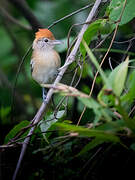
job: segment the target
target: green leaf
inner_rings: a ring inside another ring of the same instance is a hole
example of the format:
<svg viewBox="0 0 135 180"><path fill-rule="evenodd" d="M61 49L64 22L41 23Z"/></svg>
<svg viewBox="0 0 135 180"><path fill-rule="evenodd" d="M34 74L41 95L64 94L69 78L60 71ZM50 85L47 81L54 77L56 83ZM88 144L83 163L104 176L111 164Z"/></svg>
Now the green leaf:
<svg viewBox="0 0 135 180"><path fill-rule="evenodd" d="M45 134L47 133L45 133L52 125L58 121L58 119L62 118L63 114L64 116L65 110L60 110L62 111L58 111L57 114L54 114L54 113L48 116L45 120L41 120L39 124L41 131L43 134L44 139L45 137L45 140L47 140Z"/></svg>
<svg viewBox="0 0 135 180"><path fill-rule="evenodd" d="M109 16L110 20L115 21L115 22L119 20L122 10L124 6L125 0L112 0L109 7L110 11L110 15ZM127 23L132 20L135 16L135 1L133 0L127 0L126 7L125 7L123 15L121 21L119 25L122 25Z"/></svg>
<svg viewBox="0 0 135 180"><path fill-rule="evenodd" d="M115 133L119 131L124 129L125 128L125 124L123 120L118 120L114 122L113 121L102 124L94 129L104 131ZM90 141L92 142L90 142L81 150L77 156L80 156L84 154L88 151L96 147L96 146L105 142L109 142L108 141L104 139L104 140L97 138L94 139Z"/></svg>
<svg viewBox="0 0 135 180"><path fill-rule="evenodd" d="M98 122L103 114L102 113L102 109L101 111L102 108L100 104L95 100L91 97L92 98L85 98L77 97L86 107L92 109L95 114L94 123L95 124Z"/></svg>
<svg viewBox="0 0 135 180"><path fill-rule="evenodd" d="M14 138L17 133L23 128L29 125L30 123L30 122L26 120L21 122L13 128L6 136L4 142L5 144L9 142L12 138Z"/></svg>
<svg viewBox="0 0 135 180"><path fill-rule="evenodd" d="M90 150L101 144L105 142L105 140L100 139L96 138L92 140L90 141L92 142L90 142L86 145L84 147L77 155L78 156L80 156L86 153Z"/></svg>
<svg viewBox="0 0 135 180"><path fill-rule="evenodd" d="M120 96L124 88L125 82L127 76L128 66L128 56L127 59L115 68L110 74L108 78L109 83L110 81L110 86L111 86L113 91L115 95ZM101 92L105 89L107 89L107 88L105 85L101 91L100 90L100 95L102 95L105 93Z"/></svg>
<svg viewBox="0 0 135 180"><path fill-rule="evenodd" d="M107 141L116 142L120 142L120 139L118 137L111 133L110 132L93 129L90 129L79 126L71 125L63 123L58 123L56 124L60 129L61 127L61 130L67 131L71 131L76 132L80 135L78 136L87 137L95 137L102 140Z"/></svg>
<svg viewBox="0 0 135 180"><path fill-rule="evenodd" d="M110 76L110 79L112 79L112 88L114 93L118 96L120 96L124 88L125 82L127 76L128 66L128 56L127 59L122 63L118 66L117 66Z"/></svg>
<svg viewBox="0 0 135 180"><path fill-rule="evenodd" d="M129 91L125 93L121 98L121 102L123 102L128 103L126 102L131 103L132 103L135 98L135 71L134 71L130 74L127 84L128 90Z"/></svg>
<svg viewBox="0 0 135 180"><path fill-rule="evenodd" d="M97 130L108 131L114 133L116 133L118 131L123 130L125 126L125 122L122 120L117 120L115 121L107 122L103 124L99 125L101 126L96 127Z"/></svg>
<svg viewBox="0 0 135 180"><path fill-rule="evenodd" d="M112 32L113 28L112 29L112 24L107 20L109 19L103 19L100 25L100 29L99 30L102 35L108 34Z"/></svg>
<svg viewBox="0 0 135 180"><path fill-rule="evenodd" d="M121 115L124 121L126 126L132 130L134 133L135 131L135 119L133 119L135 118L131 119L128 114L125 110L121 105L122 104L118 104L116 107L116 109Z"/></svg>
<svg viewBox="0 0 135 180"><path fill-rule="evenodd" d="M82 98L78 97L79 100L87 107L93 109L97 109L101 107L101 105L97 102L95 102L97 101L92 98Z"/></svg>
<svg viewBox="0 0 135 180"><path fill-rule="evenodd" d="M99 19L89 25L88 29L86 31L83 36L83 38L87 44L88 45L89 45L91 40L96 36L97 36L97 34L101 27L101 31L103 31L103 27L106 21L105 19ZM86 51L86 50L81 42L80 47L80 52L82 53L83 57L85 57ZM105 31L104 32L105 34Z"/></svg>
<svg viewBox="0 0 135 180"><path fill-rule="evenodd" d="M108 78L109 84L110 82L110 87L112 87L112 89L113 93L117 96L120 96L124 88L125 83L127 75L128 67L128 56L127 59L119 65L114 69L113 70L110 74ZM98 95L98 100L102 106L106 106L105 107L110 104L111 105L115 105L115 98L113 94L112 96L111 89L107 89L107 88L106 84L101 90ZM110 90L110 95L105 95L105 90Z"/></svg>
<svg viewBox="0 0 135 180"><path fill-rule="evenodd" d="M88 108L92 109L95 114L95 118L93 122L95 126L97 123L101 118L102 117L104 117L104 120L109 121L111 121L111 117L109 113L110 113L110 111L104 108L95 100L91 97L92 98L82 98L78 97L79 100Z"/></svg>

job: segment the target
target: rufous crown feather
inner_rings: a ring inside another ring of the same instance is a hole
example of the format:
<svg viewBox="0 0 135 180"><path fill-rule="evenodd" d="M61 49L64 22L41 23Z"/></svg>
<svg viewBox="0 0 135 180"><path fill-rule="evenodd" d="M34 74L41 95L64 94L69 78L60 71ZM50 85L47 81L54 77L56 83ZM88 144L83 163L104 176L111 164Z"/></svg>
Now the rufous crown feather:
<svg viewBox="0 0 135 180"><path fill-rule="evenodd" d="M55 38L51 31L50 31L47 29L39 29L38 32L35 33L35 38L38 39L45 37L52 40L55 40Z"/></svg>

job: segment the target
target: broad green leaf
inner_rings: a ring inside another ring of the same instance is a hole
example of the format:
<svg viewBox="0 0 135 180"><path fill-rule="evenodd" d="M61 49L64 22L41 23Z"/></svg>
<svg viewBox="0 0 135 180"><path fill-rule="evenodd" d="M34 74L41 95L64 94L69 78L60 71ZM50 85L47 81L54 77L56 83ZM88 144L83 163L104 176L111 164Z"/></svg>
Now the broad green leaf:
<svg viewBox="0 0 135 180"><path fill-rule="evenodd" d="M131 119L126 111L121 105L122 104L120 104L116 106L116 110L120 113L125 123L126 127L127 127L133 131L134 133L135 131L135 119L133 119L135 118Z"/></svg>
<svg viewBox="0 0 135 180"><path fill-rule="evenodd" d="M135 71L134 71L130 74L127 85L128 89L128 92L124 94L121 98L121 102L123 102L128 103L126 102L131 103L132 103L135 98Z"/></svg>
<svg viewBox="0 0 135 180"><path fill-rule="evenodd" d="M101 108L101 105L97 102L95 102L97 101L92 98L82 98L78 97L79 100L87 107L92 109L96 109Z"/></svg>
<svg viewBox="0 0 135 180"><path fill-rule="evenodd" d="M105 109L95 100L91 97L92 98L84 98L78 97L79 100L88 108L92 109L95 114L95 117L93 122L95 126L97 123L101 118L102 117L104 117L104 120L109 121L111 121L111 117L109 113L109 110Z"/></svg>
<svg viewBox="0 0 135 180"><path fill-rule="evenodd" d="M108 34L112 32L113 28L112 29L112 24L107 20L109 19L103 19L100 25L100 27L99 31L101 34L102 35Z"/></svg>
<svg viewBox="0 0 135 180"><path fill-rule="evenodd" d="M123 120L115 120L117 121L113 121L101 124L101 125L95 128L98 130L107 131L115 133L118 131L123 130L125 126L125 124Z"/></svg>
<svg viewBox="0 0 135 180"><path fill-rule="evenodd" d="M94 129L90 129L79 126L71 125L63 123L57 123L56 125L60 128L62 129L60 130L69 131L76 132L80 135L78 136L87 137L95 137L102 140L107 141L116 142L120 142L120 139L116 136L113 134L106 131L103 131Z"/></svg>
<svg viewBox="0 0 135 180"><path fill-rule="evenodd" d="M46 141L46 137L45 134L47 133L45 133L52 125L58 121L58 119L59 119L64 115L65 111L63 110L59 111L58 110L57 114L54 114L54 113L48 116L45 120L41 120L39 124L41 131L42 133L43 131L43 136L45 139Z"/></svg>
<svg viewBox="0 0 135 180"><path fill-rule="evenodd" d="M86 153L90 150L101 144L105 142L106 141L98 138L94 138L96 139L91 140L91 142L90 142L86 145L84 147L77 155L78 156L80 156Z"/></svg>
<svg viewBox="0 0 135 180"><path fill-rule="evenodd" d="M115 71L112 72L113 79L112 80L112 88L114 93L118 96L120 96L124 88L125 82L127 76L128 66L128 56L127 59L116 68L115 67Z"/></svg>
<svg viewBox="0 0 135 180"><path fill-rule="evenodd" d="M9 142L12 138L14 138L17 133L23 128L29 125L30 122L26 120L21 122L13 128L6 136L4 142L5 144Z"/></svg>
<svg viewBox="0 0 135 180"><path fill-rule="evenodd" d="M109 16L110 20L115 21L115 22L119 20L122 10L124 6L125 0L112 0L109 7L110 11L110 15ZM123 15L121 21L119 25L122 25L127 23L132 20L135 16L135 1L133 0L127 0L126 7L125 7Z"/></svg>
<svg viewBox="0 0 135 180"><path fill-rule="evenodd" d="M94 124L95 124L100 120L102 115L103 115L102 112L101 108L102 108L100 104L95 100L91 97L92 98L84 98L78 97L79 100L88 108L92 109L95 114L94 120Z"/></svg>
<svg viewBox="0 0 135 180"><path fill-rule="evenodd" d="M88 28L84 34L83 38L87 44L88 45L89 45L91 40L95 37L97 37L97 33L99 32L104 34L108 34L108 32L111 32L111 27L110 23L109 25L107 25L108 23L106 19L99 19L94 22L90 24ZM82 43L80 45L80 50L83 56L84 57L85 57L86 51Z"/></svg>
<svg viewBox="0 0 135 180"><path fill-rule="evenodd" d="M109 84L110 82L110 87L112 87L112 88L113 93L118 96L120 96L124 88L125 82L127 76L128 66L128 57L127 59L115 68L110 74L108 78ZM107 88L108 87L104 86L101 91L100 91L98 95L98 99L101 105L102 104L103 106L107 106L108 102L111 100L112 104L114 100L115 100L113 95L105 95L104 91L105 89L107 90L111 90L111 89L107 89Z"/></svg>

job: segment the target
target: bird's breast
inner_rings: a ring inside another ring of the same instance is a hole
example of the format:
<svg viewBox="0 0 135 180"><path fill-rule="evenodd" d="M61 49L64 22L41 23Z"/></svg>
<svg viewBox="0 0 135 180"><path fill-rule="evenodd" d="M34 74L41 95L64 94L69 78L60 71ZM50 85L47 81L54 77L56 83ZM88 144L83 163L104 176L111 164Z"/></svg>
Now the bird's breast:
<svg viewBox="0 0 135 180"><path fill-rule="evenodd" d="M57 71L61 64L60 57L58 53L54 50L50 50L52 51L48 51L42 52L34 51L32 56L33 68L32 75L33 79L39 83L39 84L52 83L52 82L54 79L57 73Z"/></svg>

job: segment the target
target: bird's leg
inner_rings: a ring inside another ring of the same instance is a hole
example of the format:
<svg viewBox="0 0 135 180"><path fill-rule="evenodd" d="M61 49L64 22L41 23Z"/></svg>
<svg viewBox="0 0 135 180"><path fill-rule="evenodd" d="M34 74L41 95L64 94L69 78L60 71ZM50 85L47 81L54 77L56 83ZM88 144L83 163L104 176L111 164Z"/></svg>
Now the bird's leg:
<svg viewBox="0 0 135 180"><path fill-rule="evenodd" d="M55 74L55 79L58 75L62 77L59 73L60 72L59 69L58 69Z"/></svg>
<svg viewBox="0 0 135 180"><path fill-rule="evenodd" d="M47 97L46 99L47 95L47 92L45 88L43 86L42 90L42 94L43 102L47 103L45 102L47 102Z"/></svg>
<svg viewBox="0 0 135 180"><path fill-rule="evenodd" d="M56 108L56 106L54 100L54 94L53 94L51 99L52 101L53 107Z"/></svg>

